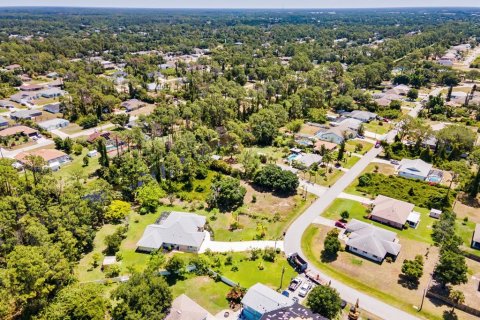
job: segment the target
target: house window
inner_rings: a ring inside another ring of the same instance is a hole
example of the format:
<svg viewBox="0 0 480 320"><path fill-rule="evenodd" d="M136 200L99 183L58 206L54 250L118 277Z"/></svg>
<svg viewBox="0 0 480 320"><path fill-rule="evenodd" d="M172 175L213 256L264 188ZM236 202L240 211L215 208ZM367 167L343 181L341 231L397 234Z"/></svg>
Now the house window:
<svg viewBox="0 0 480 320"><path fill-rule="evenodd" d="M365 254L367 254L367 252L365 251L362 252Z"/></svg>
<svg viewBox="0 0 480 320"><path fill-rule="evenodd" d="M375 255L373 255L373 258L377 259L379 258Z"/></svg>

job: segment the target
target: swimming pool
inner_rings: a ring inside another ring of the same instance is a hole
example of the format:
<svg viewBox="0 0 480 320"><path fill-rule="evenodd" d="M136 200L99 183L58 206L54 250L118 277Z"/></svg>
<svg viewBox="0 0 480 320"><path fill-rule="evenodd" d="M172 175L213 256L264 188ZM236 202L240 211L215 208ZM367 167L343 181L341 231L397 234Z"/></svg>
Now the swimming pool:
<svg viewBox="0 0 480 320"><path fill-rule="evenodd" d="M291 154L287 157L287 161L291 162L292 161L298 160L301 156L300 154L293 153Z"/></svg>
<svg viewBox="0 0 480 320"><path fill-rule="evenodd" d="M438 176L428 176L426 179L427 182L438 183L440 183L442 181L442 177Z"/></svg>

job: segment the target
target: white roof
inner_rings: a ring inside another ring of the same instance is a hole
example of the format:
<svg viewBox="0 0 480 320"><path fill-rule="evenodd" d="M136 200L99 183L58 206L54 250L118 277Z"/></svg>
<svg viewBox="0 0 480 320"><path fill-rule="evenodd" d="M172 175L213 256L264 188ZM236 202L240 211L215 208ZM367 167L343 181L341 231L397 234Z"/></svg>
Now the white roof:
<svg viewBox="0 0 480 320"><path fill-rule="evenodd" d="M102 264L104 266L106 266L114 264L117 262L115 256L105 256L105 257Z"/></svg>
<svg viewBox="0 0 480 320"><path fill-rule="evenodd" d="M347 224L346 229L350 234L346 244L357 249L379 257L383 257L388 253L396 256L400 252L401 246L397 241L396 243L397 234L394 232L380 228L370 224L354 219L353 219Z"/></svg>
<svg viewBox="0 0 480 320"><path fill-rule="evenodd" d="M59 124L69 124L69 121L65 119L55 118L56 119L46 120L48 121L39 122L38 124L41 128L46 129L50 128L51 126L55 126Z"/></svg>
<svg viewBox="0 0 480 320"><path fill-rule="evenodd" d="M411 222L416 224L417 223L420 221L421 214L417 212L413 211L412 211L407 218L407 221Z"/></svg>
<svg viewBox="0 0 480 320"><path fill-rule="evenodd" d="M367 111L357 110L355 110L346 115L349 117L357 119L368 120L376 118L377 115L378 114Z"/></svg>
<svg viewBox="0 0 480 320"><path fill-rule="evenodd" d="M313 163L320 163L322 160L322 156L321 156L317 154L303 154L301 158L295 161L298 161L305 165L306 167L310 167Z"/></svg>
<svg viewBox="0 0 480 320"><path fill-rule="evenodd" d="M286 297L270 288L260 283L257 283L249 289L245 295L242 300L242 304L254 310L263 315L264 313L276 310L293 305L295 303L290 298Z"/></svg>
<svg viewBox="0 0 480 320"><path fill-rule="evenodd" d="M338 127L348 129L354 130L358 130L358 129L362 123L362 121L357 119L351 118L347 118L343 120L338 124Z"/></svg>
<svg viewBox="0 0 480 320"><path fill-rule="evenodd" d="M399 166L398 171L423 177L427 177L433 166L430 164L420 159L402 159Z"/></svg>
<svg viewBox="0 0 480 320"><path fill-rule="evenodd" d="M159 249L164 243L178 245L198 247L203 243L205 237L205 233L199 229L203 228L206 222L206 218L196 214L172 211L167 217L158 224L152 224L147 226L141 239L138 241L137 246L140 247L155 249Z"/></svg>

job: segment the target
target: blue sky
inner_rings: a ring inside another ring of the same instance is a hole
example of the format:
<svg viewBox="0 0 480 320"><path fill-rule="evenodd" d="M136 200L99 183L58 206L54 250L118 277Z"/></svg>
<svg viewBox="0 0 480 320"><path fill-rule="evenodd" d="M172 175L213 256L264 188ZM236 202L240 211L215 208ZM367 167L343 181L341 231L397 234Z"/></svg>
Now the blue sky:
<svg viewBox="0 0 480 320"><path fill-rule="evenodd" d="M333 8L349 8L382 7L418 7L461 6L480 7L480 0L458 0L454 1L450 0L340 0L336 1L314 0L238 0L234 1L216 0L176 0L172 1L160 0L0 0L0 6L64 6L87 7L131 7L154 8Z"/></svg>

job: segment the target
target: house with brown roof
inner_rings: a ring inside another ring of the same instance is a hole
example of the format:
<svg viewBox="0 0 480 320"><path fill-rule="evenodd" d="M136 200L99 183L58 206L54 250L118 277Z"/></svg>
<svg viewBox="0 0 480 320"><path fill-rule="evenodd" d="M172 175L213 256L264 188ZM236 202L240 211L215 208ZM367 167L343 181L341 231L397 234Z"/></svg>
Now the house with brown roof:
<svg viewBox="0 0 480 320"><path fill-rule="evenodd" d="M374 207L370 215L370 218L375 221L400 229L403 229L404 225L411 219L414 227L419 223L417 215L415 214L411 216L414 208L414 204L384 196L379 194L373 202Z"/></svg>
<svg viewBox="0 0 480 320"><path fill-rule="evenodd" d="M22 125L18 125L20 126L15 126L4 129L0 131L0 137L9 137L17 135L20 135L30 137L38 136L38 131L32 128Z"/></svg>
<svg viewBox="0 0 480 320"><path fill-rule="evenodd" d="M31 156L37 156L41 158L46 162L44 168L48 168L54 171L59 170L61 166L69 162L70 162L71 158L65 153L61 151L53 149L38 149L40 150L35 150L27 152L22 152L15 156L15 158L20 165L29 167L34 166L30 159Z"/></svg>
<svg viewBox="0 0 480 320"><path fill-rule="evenodd" d="M217 319L201 306L184 294L182 294L175 299L172 303L169 313L164 320L212 320Z"/></svg>
<svg viewBox="0 0 480 320"><path fill-rule="evenodd" d="M314 145L314 151L319 152L323 149L322 148L329 151L332 151L336 149L338 145L332 142L317 140Z"/></svg>
<svg viewBox="0 0 480 320"><path fill-rule="evenodd" d="M18 88L22 91L36 91L40 90L45 88L44 87L43 85L33 84L23 84Z"/></svg>
<svg viewBox="0 0 480 320"><path fill-rule="evenodd" d="M477 223L475 229L475 230L473 234L472 241L472 248L479 249L480 249L480 224Z"/></svg>

